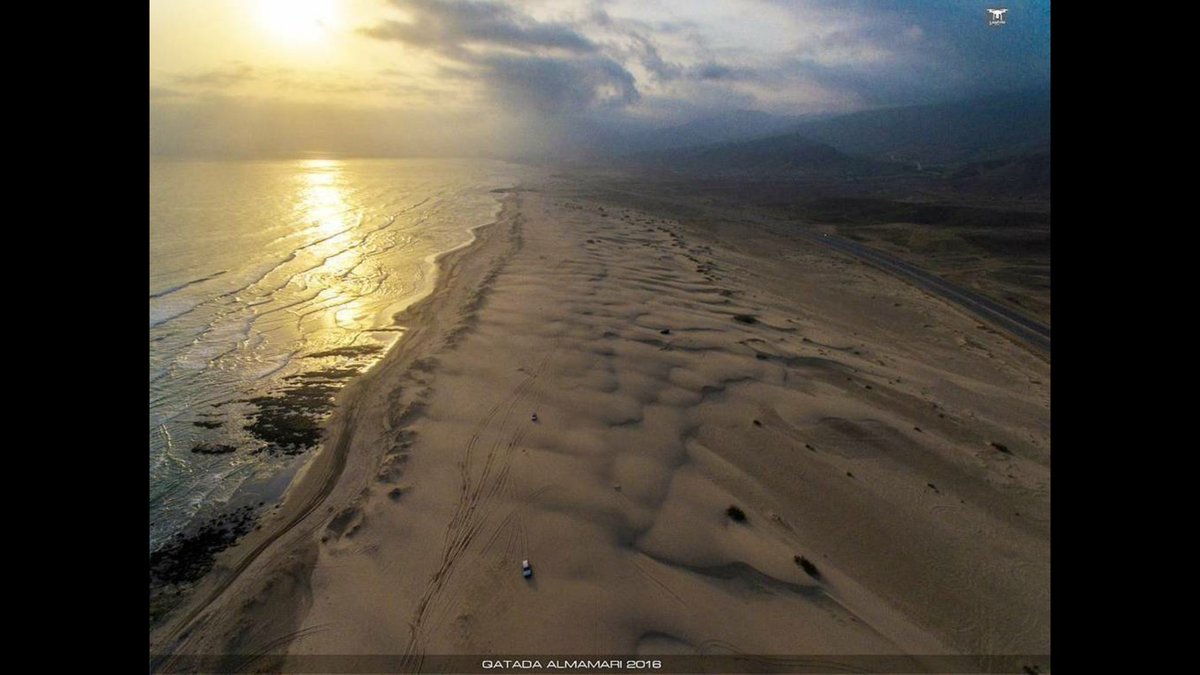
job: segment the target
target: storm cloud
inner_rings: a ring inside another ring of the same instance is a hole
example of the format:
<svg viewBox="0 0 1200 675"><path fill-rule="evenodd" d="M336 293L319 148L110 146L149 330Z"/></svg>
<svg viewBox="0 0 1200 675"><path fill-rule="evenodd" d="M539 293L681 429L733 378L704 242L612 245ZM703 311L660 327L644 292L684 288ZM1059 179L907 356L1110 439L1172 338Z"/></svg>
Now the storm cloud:
<svg viewBox="0 0 1200 675"><path fill-rule="evenodd" d="M986 4L952 0L900 3L865 0L553 0L377 0L346 26L343 40L363 52L361 67L345 73L320 61L288 67L249 55L155 71L151 79L151 111L171 133L188 134L208 117L261 119L263 109L284 117L290 103L303 106L305 123L319 129L328 120L358 120L380 128L388 114L414 120L409 129L434 127L437 115L489 120L473 138L491 152L508 139L492 141L486 132L499 129L548 146L601 127L618 135L646 127L664 128L727 113L759 111L782 117L945 102L1050 85L1050 13L1048 0L1006 0L1006 25L989 26ZM331 148L348 121L327 134ZM259 136L275 133L269 125L260 125Z"/></svg>
<svg viewBox="0 0 1200 675"><path fill-rule="evenodd" d="M391 4L409 13L413 20L405 22L388 20L371 27L361 29L361 34L378 39L399 41L412 45L465 56L464 48L470 45L513 48L521 50L558 49L574 52L594 52L597 48L595 44L565 24L540 23L510 7L499 3L462 0L446 2L434 0L392 0Z"/></svg>
<svg viewBox="0 0 1200 675"><path fill-rule="evenodd" d="M634 76L619 62L602 53L600 46L574 28L563 23L540 22L512 7L498 3L463 0L440 2L433 0L392 0L391 4L405 11L411 19L405 22L390 20L359 30L361 34L372 39L400 42L409 47L425 50L459 64L460 77L473 79L483 86L492 100L510 110L530 110L543 114L574 113L594 107L618 107L636 102L640 98Z"/></svg>
<svg viewBox="0 0 1200 675"><path fill-rule="evenodd" d="M560 2L503 3L493 0L388 0L406 18L385 20L359 29L360 35L432 53L457 67L495 102L510 110L530 110L544 114L637 108L646 99L648 109L683 110L725 99L782 114L940 101L999 90L1045 85L1049 78L1049 8L1032 0L1010 4L1011 27L998 30L988 27L982 5L941 0L924 3L883 3L858 0L732 0L721 2L665 0L654 8L624 0L585 4ZM688 18L662 19L663 14Z"/></svg>

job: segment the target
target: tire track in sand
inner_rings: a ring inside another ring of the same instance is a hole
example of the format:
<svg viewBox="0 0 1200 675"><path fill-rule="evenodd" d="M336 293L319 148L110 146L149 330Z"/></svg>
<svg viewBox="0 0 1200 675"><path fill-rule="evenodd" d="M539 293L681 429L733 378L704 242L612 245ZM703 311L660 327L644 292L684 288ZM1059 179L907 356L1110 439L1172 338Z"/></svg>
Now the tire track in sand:
<svg viewBox="0 0 1200 675"><path fill-rule="evenodd" d="M444 609L452 598L443 593L458 567L458 563L492 515L490 511L481 508L491 502L507 486L512 451L519 445L528 430L527 426L511 427L521 424L516 413L518 406L526 401L534 386L557 350L557 344L513 390L510 395L493 406L476 425L466 444L460 467L460 488L457 502L444 537L440 564L431 576L416 606L410 625L410 641L404 652L404 663L413 664L419 671L420 657L419 646L431 627L435 609ZM480 463L479 446L489 434L495 439Z"/></svg>

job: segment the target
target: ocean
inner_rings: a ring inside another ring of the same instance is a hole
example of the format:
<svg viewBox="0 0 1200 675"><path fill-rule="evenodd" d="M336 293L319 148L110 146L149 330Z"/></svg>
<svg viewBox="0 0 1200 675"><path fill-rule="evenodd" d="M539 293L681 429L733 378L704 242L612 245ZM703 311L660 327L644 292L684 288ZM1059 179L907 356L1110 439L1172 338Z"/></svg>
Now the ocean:
<svg viewBox="0 0 1200 675"><path fill-rule="evenodd" d="M186 161L155 159L150 164L149 399L149 534L153 568L155 551L204 527L230 540L239 533L212 527L235 510L250 517L277 498L297 469L312 456L334 395L347 380L371 367L404 333L392 316L432 290L435 256L471 242L470 229L496 220L502 195L492 191L516 185L520 170L515 165L484 160L381 159L246 161Z"/></svg>

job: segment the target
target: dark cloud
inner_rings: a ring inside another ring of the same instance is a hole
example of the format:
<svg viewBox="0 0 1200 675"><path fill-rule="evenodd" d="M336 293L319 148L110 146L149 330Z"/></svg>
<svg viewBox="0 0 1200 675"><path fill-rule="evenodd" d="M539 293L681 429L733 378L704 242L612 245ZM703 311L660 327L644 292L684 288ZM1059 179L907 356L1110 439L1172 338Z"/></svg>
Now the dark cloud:
<svg viewBox="0 0 1200 675"><path fill-rule="evenodd" d="M595 26L616 29L622 31L668 35L685 34L695 37L695 32L698 27L697 23L689 20L647 21L622 17L623 18L614 18L600 6L594 6L588 16L588 23Z"/></svg>
<svg viewBox="0 0 1200 675"><path fill-rule="evenodd" d="M710 67L725 68L721 75L733 75L735 69L717 65L711 60L699 66L688 67L679 62L664 57L655 39L665 36L679 36L694 49L707 53L706 40L697 29L697 24L689 21L644 21L627 18L615 18L597 6L589 15L589 24L604 29L616 38L615 55L624 61L636 61L646 72L651 80L660 83L666 83L682 79L718 79L711 76L717 71Z"/></svg>
<svg viewBox="0 0 1200 675"><path fill-rule="evenodd" d="M637 102L640 97L632 75L615 61L604 57L585 59L565 59L524 55L497 54L478 61L490 90L510 109L532 108L540 113L579 112L596 106L605 107L618 107Z"/></svg>
<svg viewBox="0 0 1200 675"><path fill-rule="evenodd" d="M584 111L594 106L605 108L635 103L640 97L634 77L621 63L602 53L602 47L573 27L562 23L540 22L512 7L495 2L472 0L391 0L391 4L405 11L411 17L409 22L387 21L359 30L360 34L378 40L393 41L434 53L457 64L448 67L455 78L477 80L494 101L512 110L554 114Z"/></svg>
<svg viewBox="0 0 1200 675"><path fill-rule="evenodd" d="M204 142L216 143L235 120L256 131L236 144L261 153L315 136L308 130L319 129L329 144L345 136L358 153L370 150L365 128L385 137L396 152L433 152L442 146L467 151L481 144L504 153L497 143L511 143L523 153L537 145L552 153L588 137L602 146L622 129L675 125L735 110L765 111L784 116L947 101L1048 85L1050 77L1049 0L1005 0L1007 25L989 28L984 3L949 0L885 3L874 0L727 0L720 5L671 0L648 12L631 0L594 0L576 5L492 0L378 0L397 11L358 31L362 39L424 54L427 68L418 73L384 68L356 78L235 63L211 70L158 75L150 93L161 142L175 134L210 135ZM256 104L251 97L294 95L352 106L361 95L389 98L409 111L428 110L430 118L404 117L400 111L358 116L349 109L299 106L295 123L281 124L291 108L281 102ZM467 120L481 120L472 135L453 132ZM209 100L236 94L248 99L237 105ZM445 116L461 115L456 125L443 125L433 111ZM423 147L416 143L417 136L440 139ZM404 125L388 126L390 118L406 120ZM211 118L220 122L205 126L198 121Z"/></svg>
<svg viewBox="0 0 1200 675"><path fill-rule="evenodd" d="M866 106L909 104L949 100L1048 85L1050 78L1050 8L1047 0L1009 0L1001 4L1009 9L1005 26L988 26L987 4L954 0L928 0L924 2L884 4L865 0L811 0L804 4L783 0L754 0L779 6L791 12L820 11L829 19L841 19L844 27L798 45L763 74L774 79L802 78L850 96ZM882 58L855 60L854 53L875 53Z"/></svg>
<svg viewBox="0 0 1200 675"><path fill-rule="evenodd" d="M677 64L666 61L661 55L655 44L643 35L637 32L631 32L629 35L632 45L631 51L636 57L644 68L655 78L661 81L667 81L679 78L684 74L684 68Z"/></svg>
<svg viewBox="0 0 1200 675"><path fill-rule="evenodd" d="M710 61L688 69L688 76L699 80L722 81L756 80L759 76L754 69L728 65L721 63Z"/></svg>
<svg viewBox="0 0 1200 675"><path fill-rule="evenodd" d="M385 21L371 27L360 29L360 33L376 39L397 41L414 46L455 54L464 47L472 45L515 48L520 50L551 49L580 53L595 52L598 47L590 40L566 24L538 22L508 6L495 2L463 0L444 2L433 0L390 0L392 4L411 13L412 22Z"/></svg>

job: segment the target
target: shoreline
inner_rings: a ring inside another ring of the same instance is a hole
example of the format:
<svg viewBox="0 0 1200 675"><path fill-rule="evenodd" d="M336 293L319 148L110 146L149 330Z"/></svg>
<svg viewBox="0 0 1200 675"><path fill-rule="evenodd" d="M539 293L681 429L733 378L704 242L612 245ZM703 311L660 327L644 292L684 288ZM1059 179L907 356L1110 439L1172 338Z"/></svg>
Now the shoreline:
<svg viewBox="0 0 1200 675"><path fill-rule="evenodd" d="M665 218L611 203L583 183L548 180L505 196L499 219L476 242L449 255L435 292L402 316L413 329L382 361L342 391L325 448L289 493L274 536L223 560L226 581L152 637L152 653L228 655L228 666L284 670L289 660L325 654L400 655L517 653L624 654L710 653L717 643L748 654L857 654L1049 653L1049 366L1003 336L981 332L963 313L877 270L753 226ZM514 572L522 559L532 559L536 575L525 583Z"/></svg>
<svg viewBox="0 0 1200 675"><path fill-rule="evenodd" d="M321 233L314 242L307 228L299 235L299 249L246 256L244 268L232 263L204 276L151 295L151 314L156 314L155 296L163 297L200 282L226 277L227 286L203 287L184 304L203 321L151 329L150 530L150 618L153 625L183 599L212 565L214 556L243 537L278 504L293 478L316 454L336 397L350 380L371 370L404 336L395 318L435 290L443 256L476 242L476 230L498 220L503 195L487 188L511 188L519 176L503 164L488 164L476 185L462 185L463 195L443 204L409 190L401 173L396 201L374 211L364 210L336 234ZM393 262L384 268L356 267L348 286L332 285L313 298L291 287L264 280L325 272L325 262L307 262L310 249L322 252L333 241L334 259L360 265L376 254ZM246 335L242 342L222 343L235 323ZM207 250L200 253L216 262L231 263ZM165 258L165 268L181 257L176 250ZM331 289L340 294L334 300L322 300ZM406 222L410 214L420 219L414 227ZM284 318L296 313L294 326Z"/></svg>
<svg viewBox="0 0 1200 675"><path fill-rule="evenodd" d="M394 326L405 328L405 334L370 368L346 384L337 395L333 413L326 422L326 438L316 453L298 469L273 508L264 513L260 522L262 529L250 531L234 545L218 553L216 564L192 589L187 600L164 617L151 631L151 652L161 654L175 653L178 639L187 637L196 622L258 558L282 537L314 513L336 487L344 471L357 413L357 402L383 372L419 359L421 348L439 336L434 335L422 340L417 335L429 330L430 318L442 309L441 305L455 303L454 290L448 287L474 252L487 246L496 231L510 223L514 188L510 188L500 199L492 221L467 228L470 240L433 256L433 270L428 292L412 301L393 315ZM486 257L487 253L479 252L477 256Z"/></svg>

